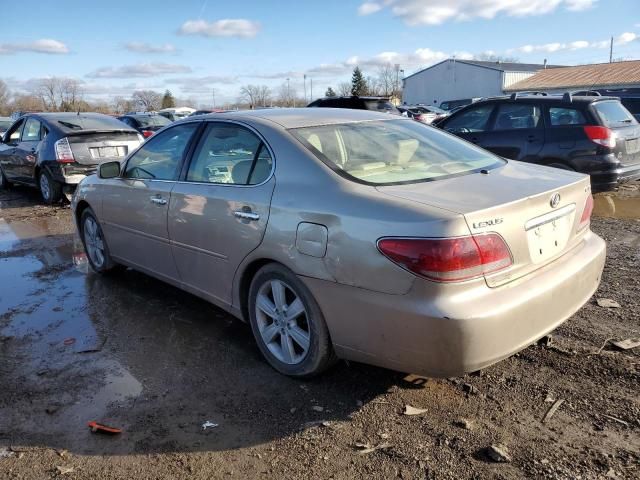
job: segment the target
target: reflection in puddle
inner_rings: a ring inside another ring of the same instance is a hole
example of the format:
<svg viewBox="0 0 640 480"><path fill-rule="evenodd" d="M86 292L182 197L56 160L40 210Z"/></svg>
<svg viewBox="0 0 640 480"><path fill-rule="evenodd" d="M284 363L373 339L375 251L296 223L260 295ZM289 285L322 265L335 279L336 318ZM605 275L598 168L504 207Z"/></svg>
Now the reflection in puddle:
<svg viewBox="0 0 640 480"><path fill-rule="evenodd" d="M640 219L640 196L628 196L612 194L599 194L594 196L594 208L593 215L608 218Z"/></svg>

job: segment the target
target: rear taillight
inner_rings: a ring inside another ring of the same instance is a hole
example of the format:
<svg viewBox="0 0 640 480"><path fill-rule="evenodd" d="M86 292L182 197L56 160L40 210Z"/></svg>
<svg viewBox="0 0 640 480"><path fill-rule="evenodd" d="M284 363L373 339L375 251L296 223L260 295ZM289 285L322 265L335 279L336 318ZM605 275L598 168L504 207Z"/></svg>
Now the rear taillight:
<svg viewBox="0 0 640 480"><path fill-rule="evenodd" d="M423 277L440 282L456 282L470 279L501 270L512 265L512 260L510 252L502 237L496 234L484 234L482 235L435 239L417 239L387 238L379 240L378 245L380 252L395 263L408 270Z"/></svg>
<svg viewBox="0 0 640 480"><path fill-rule="evenodd" d="M423 116L419 114L413 116L414 120L422 122L423 120Z"/></svg>
<svg viewBox="0 0 640 480"><path fill-rule="evenodd" d="M589 225L594 206L594 201L591 193L587 198L578 229L582 230Z"/></svg>
<svg viewBox="0 0 640 480"><path fill-rule="evenodd" d="M142 134L144 137L145 138L151 137L154 133L153 131L149 130L144 130L143 129Z"/></svg>
<svg viewBox="0 0 640 480"><path fill-rule="evenodd" d="M610 130L609 128L601 126L584 126L584 130L589 139L593 142L599 145L609 148L615 148L616 142L615 133Z"/></svg>
<svg viewBox="0 0 640 480"><path fill-rule="evenodd" d="M54 146L56 154L56 158L57 162L62 163L71 163L75 162L74 156L72 151L67 137L65 137L55 142Z"/></svg>

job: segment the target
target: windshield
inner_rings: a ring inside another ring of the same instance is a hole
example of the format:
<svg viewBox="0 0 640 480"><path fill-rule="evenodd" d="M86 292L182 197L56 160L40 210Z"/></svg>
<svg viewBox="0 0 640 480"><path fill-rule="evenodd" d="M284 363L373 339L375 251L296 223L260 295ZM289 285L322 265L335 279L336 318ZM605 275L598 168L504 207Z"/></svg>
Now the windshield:
<svg viewBox="0 0 640 480"><path fill-rule="evenodd" d="M135 117L140 124L141 128L159 126L164 126L170 124L171 122L170 120L161 115L155 115L151 116L143 116Z"/></svg>
<svg viewBox="0 0 640 480"><path fill-rule="evenodd" d="M633 124L637 123L633 115L618 101L605 101L601 102L596 102L592 105L605 125L610 127L615 126L619 126L633 123Z"/></svg>
<svg viewBox="0 0 640 480"><path fill-rule="evenodd" d="M465 174L485 169L492 169L504 164L503 160L486 151L476 147L441 131L409 120L376 121L297 128L289 131L307 148L321 160L343 176L364 183L375 185L384 185L421 182Z"/></svg>
<svg viewBox="0 0 640 480"><path fill-rule="evenodd" d="M12 125L13 121L11 120L0 120L0 131L4 131L6 130Z"/></svg>

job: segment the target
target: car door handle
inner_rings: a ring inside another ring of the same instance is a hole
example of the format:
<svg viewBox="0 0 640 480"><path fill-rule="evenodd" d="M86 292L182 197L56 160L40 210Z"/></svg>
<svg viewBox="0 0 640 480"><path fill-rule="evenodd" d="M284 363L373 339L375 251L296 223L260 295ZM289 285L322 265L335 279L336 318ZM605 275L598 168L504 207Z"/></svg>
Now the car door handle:
<svg viewBox="0 0 640 480"><path fill-rule="evenodd" d="M167 204L167 200L163 198L159 197L151 197L150 200L153 203L157 205L165 205Z"/></svg>
<svg viewBox="0 0 640 480"><path fill-rule="evenodd" d="M233 215L237 217L242 219L256 221L260 219L260 215L249 211L235 211Z"/></svg>

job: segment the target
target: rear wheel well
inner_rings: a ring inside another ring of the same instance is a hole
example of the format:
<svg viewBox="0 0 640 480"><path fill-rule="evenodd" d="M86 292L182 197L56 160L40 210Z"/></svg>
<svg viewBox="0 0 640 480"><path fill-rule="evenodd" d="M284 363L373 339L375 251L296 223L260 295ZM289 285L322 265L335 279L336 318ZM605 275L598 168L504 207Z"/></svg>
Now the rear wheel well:
<svg viewBox="0 0 640 480"><path fill-rule="evenodd" d="M273 260L264 258L252 261L244 270L239 285L239 296L241 313L244 321L249 322L248 296L251 283L257 272L266 265L272 263L278 263Z"/></svg>

